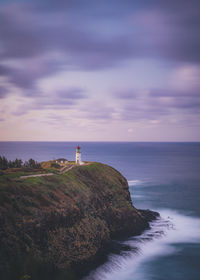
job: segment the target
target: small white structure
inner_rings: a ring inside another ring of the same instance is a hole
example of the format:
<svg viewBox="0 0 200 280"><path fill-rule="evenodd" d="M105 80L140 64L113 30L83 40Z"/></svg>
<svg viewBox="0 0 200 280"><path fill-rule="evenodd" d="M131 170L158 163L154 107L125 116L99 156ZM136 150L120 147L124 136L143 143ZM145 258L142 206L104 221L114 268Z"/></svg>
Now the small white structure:
<svg viewBox="0 0 200 280"><path fill-rule="evenodd" d="M80 146L77 146L76 149L76 164L80 164L80 165L84 163L81 161L81 153Z"/></svg>
<svg viewBox="0 0 200 280"><path fill-rule="evenodd" d="M56 160L56 163L59 164L64 164L68 163L68 160L64 158L60 158Z"/></svg>

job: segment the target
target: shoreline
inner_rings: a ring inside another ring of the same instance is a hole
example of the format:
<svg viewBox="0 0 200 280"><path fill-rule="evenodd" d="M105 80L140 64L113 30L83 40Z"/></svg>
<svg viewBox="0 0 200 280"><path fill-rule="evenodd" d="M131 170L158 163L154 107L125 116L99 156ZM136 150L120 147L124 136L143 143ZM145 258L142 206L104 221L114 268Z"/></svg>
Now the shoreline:
<svg viewBox="0 0 200 280"><path fill-rule="evenodd" d="M106 263L100 266L81 280L111 280L132 279L134 275L134 280L148 279L152 279L165 270L166 266L166 262L173 258L172 263L176 259L178 260L180 256L180 246L184 249L190 248L198 252L200 244L200 217L188 216L186 211L185 214L180 211L168 208L169 209L157 209L161 217L151 222L151 227L149 230L145 230L140 236L131 237L122 242L123 245L131 248L126 252L125 250L120 254L111 254ZM149 271L153 272L149 278ZM158 272L158 264L160 267L160 272ZM187 265L187 255L186 257L186 263ZM166 274L169 272L166 269Z"/></svg>
<svg viewBox="0 0 200 280"><path fill-rule="evenodd" d="M142 236L144 232L150 230L151 228L150 223L160 218L160 216L159 212L153 211L151 210L137 209L145 218L148 223L148 226L137 233L122 233L114 238L111 239L111 241L104 245L94 257L86 262L80 265L74 266L74 269L79 271L78 277L79 275L80 279L81 280L89 280L88 276L100 266L104 265L108 260L109 255L112 254L120 255L122 251L123 253L124 251L128 252L131 252L132 250L131 246L125 245L123 244L128 238L133 237L138 237Z"/></svg>

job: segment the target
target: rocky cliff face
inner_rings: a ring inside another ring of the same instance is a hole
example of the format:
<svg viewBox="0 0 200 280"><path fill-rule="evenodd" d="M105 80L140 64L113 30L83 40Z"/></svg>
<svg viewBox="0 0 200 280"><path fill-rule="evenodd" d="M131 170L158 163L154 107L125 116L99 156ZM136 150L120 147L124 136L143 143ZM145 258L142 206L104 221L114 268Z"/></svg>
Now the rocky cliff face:
<svg viewBox="0 0 200 280"><path fill-rule="evenodd" d="M132 205L126 179L117 171L111 167L96 162L86 166L75 167L66 173L47 177L30 178L20 181L16 181L0 176L0 277L2 280L17 279L37 279L79 279L80 275L76 270L81 271L85 264L89 263L95 256L99 256L105 246L109 244L112 238L138 234L148 227L148 221L154 218L157 215L149 211L138 211Z"/></svg>

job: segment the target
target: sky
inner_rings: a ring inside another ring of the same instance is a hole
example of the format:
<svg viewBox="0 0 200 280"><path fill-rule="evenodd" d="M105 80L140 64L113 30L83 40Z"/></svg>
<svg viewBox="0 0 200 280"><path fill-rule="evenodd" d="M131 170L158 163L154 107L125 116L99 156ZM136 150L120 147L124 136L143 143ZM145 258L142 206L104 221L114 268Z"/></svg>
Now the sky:
<svg viewBox="0 0 200 280"><path fill-rule="evenodd" d="M0 0L0 141L200 141L200 0L88 0Z"/></svg>

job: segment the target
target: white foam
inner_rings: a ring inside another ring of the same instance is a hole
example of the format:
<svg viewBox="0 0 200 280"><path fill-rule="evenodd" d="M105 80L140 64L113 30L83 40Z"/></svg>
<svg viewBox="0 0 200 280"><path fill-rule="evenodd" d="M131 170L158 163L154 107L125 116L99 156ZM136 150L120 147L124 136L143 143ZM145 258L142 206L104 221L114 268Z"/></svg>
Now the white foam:
<svg viewBox="0 0 200 280"><path fill-rule="evenodd" d="M132 238L125 242L123 242L133 248L137 247L138 249L137 253L131 253L125 256L111 255L108 262L93 272L85 279L90 280L129 280L134 278L134 280L149 280L143 269L140 269L141 265L157 257L172 254L178 249L173 244L182 243L200 243L200 219L195 217L187 216L171 210L165 209L167 210L160 210L161 218L155 221L151 225L151 229L146 231L140 236Z"/></svg>
<svg viewBox="0 0 200 280"><path fill-rule="evenodd" d="M139 180L130 180L129 179L128 184L130 187L133 186L142 184L143 182Z"/></svg>
<svg viewBox="0 0 200 280"><path fill-rule="evenodd" d="M145 197L143 195L139 195L133 194L135 195L131 195L131 197L134 201L135 198L140 198Z"/></svg>

